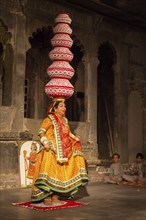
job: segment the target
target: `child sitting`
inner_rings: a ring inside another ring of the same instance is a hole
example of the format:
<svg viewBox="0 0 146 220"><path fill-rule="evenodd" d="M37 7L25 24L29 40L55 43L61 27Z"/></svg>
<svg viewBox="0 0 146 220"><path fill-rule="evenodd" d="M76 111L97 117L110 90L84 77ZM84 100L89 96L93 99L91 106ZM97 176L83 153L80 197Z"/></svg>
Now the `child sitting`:
<svg viewBox="0 0 146 220"><path fill-rule="evenodd" d="M120 155L118 153L114 153L112 157L113 162L110 167L110 175L105 177L105 179L104 177L105 182L116 184L119 184L120 181L121 183L122 179L123 171L123 167L120 163L119 161L120 159Z"/></svg>
<svg viewBox="0 0 146 220"><path fill-rule="evenodd" d="M144 155L141 153L137 153L136 156L136 160L132 163L130 167L125 173L123 176L123 179L129 182L145 182L146 180L146 178L144 178L144 172L143 161Z"/></svg>

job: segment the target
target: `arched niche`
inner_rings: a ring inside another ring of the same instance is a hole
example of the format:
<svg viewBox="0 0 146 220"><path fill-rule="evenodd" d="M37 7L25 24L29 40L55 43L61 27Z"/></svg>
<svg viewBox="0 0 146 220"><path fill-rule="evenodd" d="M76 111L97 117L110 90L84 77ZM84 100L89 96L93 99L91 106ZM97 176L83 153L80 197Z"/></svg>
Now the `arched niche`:
<svg viewBox="0 0 146 220"><path fill-rule="evenodd" d="M136 91L132 91L129 96L128 99L128 148L129 158L129 162L132 162L135 158L137 152L143 152L143 117L142 100L140 94Z"/></svg>
<svg viewBox="0 0 146 220"><path fill-rule="evenodd" d="M48 26L48 27L37 28L36 32L33 32L31 37L28 39L31 46L31 47L26 53L26 62L25 83L25 87L24 108L24 117L28 118L37 119L42 119L46 114L48 106L50 100L49 99L46 95L44 91L45 84L48 82L48 76L46 72L47 67L51 64L51 60L49 60L49 56L48 55L52 48L50 41L53 36L53 34L52 27Z"/></svg>
<svg viewBox="0 0 146 220"><path fill-rule="evenodd" d="M5 106L11 106L12 102L12 79L13 61L13 50L12 46L10 42L12 35L9 31L8 33L8 29L7 27L1 19L0 20L0 105Z"/></svg>
<svg viewBox="0 0 146 220"><path fill-rule="evenodd" d="M98 73L97 80L97 131L97 135L99 159L109 159L109 158L114 152L115 151L114 146L114 123L115 101L115 92L114 94L115 86L115 74L114 69L113 67L116 62L116 52L114 48L110 42L106 41L107 42L104 42L99 46L98 53L99 64L97 70L97 75Z"/></svg>

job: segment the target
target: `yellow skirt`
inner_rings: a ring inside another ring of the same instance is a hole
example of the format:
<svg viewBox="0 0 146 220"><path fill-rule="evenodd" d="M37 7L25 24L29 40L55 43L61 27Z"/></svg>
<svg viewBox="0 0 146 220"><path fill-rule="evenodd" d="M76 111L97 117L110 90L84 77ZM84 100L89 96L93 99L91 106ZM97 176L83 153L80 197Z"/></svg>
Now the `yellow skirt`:
<svg viewBox="0 0 146 220"><path fill-rule="evenodd" d="M69 159L68 162L61 164L57 162L55 153L51 150L47 152L46 150L42 150L38 155L37 162L36 161L35 171L32 188L32 195L31 197L32 201L39 201L47 197L53 192L58 193L64 196L71 197L78 191L78 187L81 186L85 185L88 181L87 173L86 171L85 162L83 156L76 155L75 157L72 153L72 155Z"/></svg>

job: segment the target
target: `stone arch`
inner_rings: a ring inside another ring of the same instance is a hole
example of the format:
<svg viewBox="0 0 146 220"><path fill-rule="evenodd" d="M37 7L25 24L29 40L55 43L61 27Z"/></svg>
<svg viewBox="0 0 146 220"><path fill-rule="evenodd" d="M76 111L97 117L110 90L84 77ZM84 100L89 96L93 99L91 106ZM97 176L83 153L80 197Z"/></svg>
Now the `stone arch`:
<svg viewBox="0 0 146 220"><path fill-rule="evenodd" d="M79 39L74 35L72 36L71 36L74 42L73 45L70 50L74 55L74 57L71 63L70 63L73 68L75 69L75 73L71 80L70 81L74 87L75 89L75 91L73 95L70 99L66 100L67 110L66 114L67 118L71 121L84 121L85 119L85 68L82 59L84 55L84 47L81 43Z"/></svg>
<svg viewBox="0 0 146 220"><path fill-rule="evenodd" d="M99 158L102 159L109 159L109 158L114 152L115 151L114 146L114 128L115 100L115 75L114 66L115 64L117 59L116 52L114 48L110 42L106 41L99 46L98 53L99 64L97 70L97 75L98 73L97 80L98 80L97 85L98 85L97 92L97 138L98 142Z"/></svg>
<svg viewBox="0 0 146 220"><path fill-rule="evenodd" d="M52 27L48 26L48 27L37 28L36 32L33 32L31 37L28 39L31 46L31 47L26 53L26 63L25 84L25 88L24 109L24 117L29 118L38 119L42 119L46 114L48 106L50 100L49 99L46 95L44 91L44 87L48 80L48 75L47 77L46 71L47 67L51 64L51 62L48 57L48 53L51 51L52 47L50 43L50 41L53 36L53 34Z"/></svg>
<svg viewBox="0 0 146 220"><path fill-rule="evenodd" d="M8 29L7 27L1 19L0 20L0 105L5 106L11 106L12 102L12 78L13 60L13 48L10 42L12 35L9 31L8 33Z"/></svg>

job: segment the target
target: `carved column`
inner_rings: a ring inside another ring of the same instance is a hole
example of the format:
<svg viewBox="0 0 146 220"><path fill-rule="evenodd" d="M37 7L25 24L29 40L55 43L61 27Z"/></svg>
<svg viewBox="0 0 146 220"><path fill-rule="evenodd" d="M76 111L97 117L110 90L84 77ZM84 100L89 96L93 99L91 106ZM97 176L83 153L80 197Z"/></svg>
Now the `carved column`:
<svg viewBox="0 0 146 220"><path fill-rule="evenodd" d="M18 131L18 132L23 130L24 107L24 91L25 71L25 57L26 59L25 52L25 45L26 19L24 15L20 12L13 12L14 20L14 42L15 48L14 59L14 63L13 82L13 104L16 108L16 117L13 124L12 130Z"/></svg>
<svg viewBox="0 0 146 220"><path fill-rule="evenodd" d="M143 112L143 117L142 115L143 121L143 126L142 124L143 128L142 135L143 140L142 141L143 145L142 147L144 155L146 154L146 88L145 90L146 86L146 82L142 80L135 81L131 80L128 80L128 93L130 96L130 93L134 91L138 92L138 94L139 94L141 98L142 104L141 108Z"/></svg>
<svg viewBox="0 0 146 220"><path fill-rule="evenodd" d="M87 141L84 147L85 157L86 155L87 161L89 178L92 182L93 181L97 178L96 175L96 168L98 161L98 154L97 135L97 60L96 53L92 54L89 54L85 56L84 56L83 60L85 68L85 89L86 87L85 94L85 108L86 110L85 115L87 127L87 133L88 135L86 139Z"/></svg>
<svg viewBox="0 0 146 220"><path fill-rule="evenodd" d="M143 97L142 95L143 109L143 137L144 135L143 140L143 151L145 156L146 154L146 84L144 87ZM146 157L144 158L145 160L146 162Z"/></svg>

